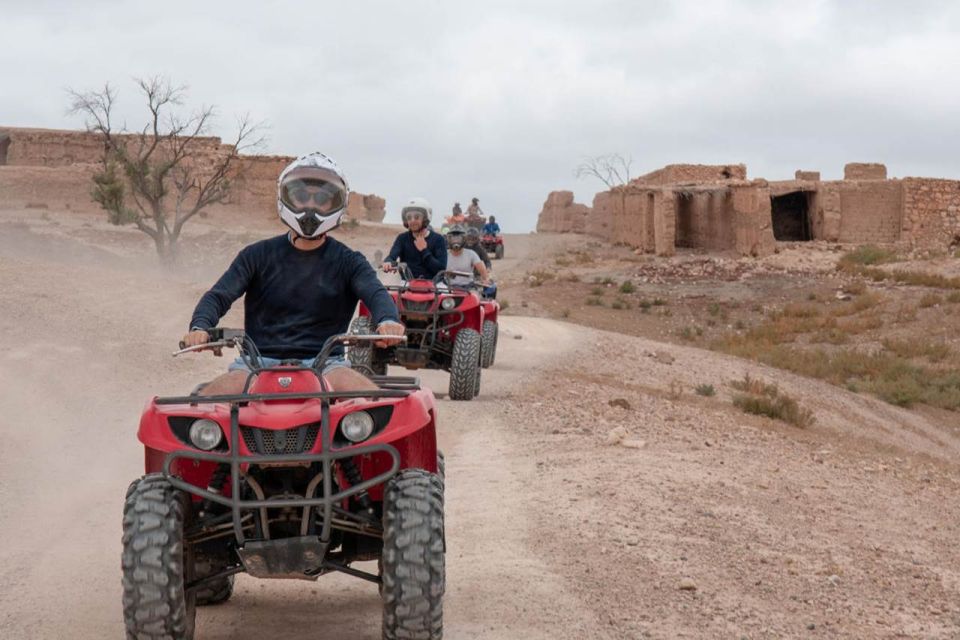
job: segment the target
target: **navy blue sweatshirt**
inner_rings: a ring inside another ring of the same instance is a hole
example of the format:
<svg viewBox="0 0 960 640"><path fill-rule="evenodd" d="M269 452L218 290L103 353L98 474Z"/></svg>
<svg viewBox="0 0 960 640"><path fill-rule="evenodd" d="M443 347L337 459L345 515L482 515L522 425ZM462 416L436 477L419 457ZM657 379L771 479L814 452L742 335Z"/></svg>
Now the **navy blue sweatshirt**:
<svg viewBox="0 0 960 640"><path fill-rule="evenodd" d="M396 306L365 257L329 236L320 248L308 251L300 250L292 246L287 234L257 242L242 249L225 273L201 299L193 313L190 329L213 329L235 301L244 293L245 331L265 357L306 359L317 356L328 336L346 332L359 299L370 309L375 325L387 320L399 321ZM333 353L343 353L341 347Z"/></svg>
<svg viewBox="0 0 960 640"><path fill-rule="evenodd" d="M439 234L432 230L426 238L427 246L422 252L415 247L413 234L408 231L399 234L395 240L389 254L383 261L390 262L399 259L406 264L415 278L424 278L431 279L446 268L447 260L447 248L445 239Z"/></svg>

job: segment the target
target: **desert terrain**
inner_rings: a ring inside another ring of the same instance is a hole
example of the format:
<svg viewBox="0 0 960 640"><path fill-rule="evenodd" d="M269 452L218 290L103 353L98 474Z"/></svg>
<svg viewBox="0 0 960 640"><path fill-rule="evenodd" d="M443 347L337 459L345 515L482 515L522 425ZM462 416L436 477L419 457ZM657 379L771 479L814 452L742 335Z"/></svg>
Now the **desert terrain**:
<svg viewBox="0 0 960 640"><path fill-rule="evenodd" d="M957 357L956 259L915 256L842 262L855 248L821 244L784 247L763 259L690 252L659 259L576 235L520 234L506 236L507 258L494 266L506 305L497 363L484 373L480 398L468 403L440 399L440 440L447 459L447 589L444 625L447 638L960 638L960 475L960 419L954 394ZM20 210L0 212L0 527L0 638L121 638L120 531L124 490L144 467L136 431L140 410L150 396L178 394L222 371L227 361L207 355L170 358L198 299L244 244L280 231L270 217L226 225L214 215L188 226L176 271L158 266L150 241L135 229L110 226L99 216ZM240 574L234 597L226 604L197 610L199 638L379 638L381 605L376 586L339 575L313 582L259 581ZM371 257L387 248L398 227L363 223L338 230L338 237ZM884 279L868 269L934 271L942 280ZM742 411L744 395L783 402L772 416ZM446 389L446 374L426 371L422 381L439 392ZM222 324L240 326L236 308Z"/></svg>

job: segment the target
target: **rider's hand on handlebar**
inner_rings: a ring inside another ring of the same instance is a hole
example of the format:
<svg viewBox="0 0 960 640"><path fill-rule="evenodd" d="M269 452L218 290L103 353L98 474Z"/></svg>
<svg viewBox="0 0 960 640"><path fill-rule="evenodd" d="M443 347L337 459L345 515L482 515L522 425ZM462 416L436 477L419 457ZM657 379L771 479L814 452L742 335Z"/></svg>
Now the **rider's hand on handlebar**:
<svg viewBox="0 0 960 640"><path fill-rule="evenodd" d="M210 337L207 331L201 330L192 330L183 337L181 341L182 348L190 347L204 344L210 341Z"/></svg>
<svg viewBox="0 0 960 640"><path fill-rule="evenodd" d="M392 272L396 269L392 262L384 262L381 266L383 272L387 273L391 273Z"/></svg>
<svg viewBox="0 0 960 640"><path fill-rule="evenodd" d="M180 342L180 347L183 348L191 347L205 344L210 342L210 336L208 332L203 330L193 330L186 334ZM222 348L212 349L215 356L222 356Z"/></svg>
<svg viewBox="0 0 960 640"><path fill-rule="evenodd" d="M377 334L385 336L403 336L405 331L404 327L401 323L387 321L382 323L377 327L376 332ZM386 339L375 342L375 346L382 348L398 343L398 340Z"/></svg>

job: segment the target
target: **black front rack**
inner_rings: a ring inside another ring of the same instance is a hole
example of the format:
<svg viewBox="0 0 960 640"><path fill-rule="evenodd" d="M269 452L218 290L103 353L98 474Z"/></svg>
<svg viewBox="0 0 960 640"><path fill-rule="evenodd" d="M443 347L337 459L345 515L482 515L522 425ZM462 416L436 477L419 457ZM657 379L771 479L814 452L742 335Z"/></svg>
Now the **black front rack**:
<svg viewBox="0 0 960 640"><path fill-rule="evenodd" d="M317 365L324 365L333 345L358 339L346 333L329 338L313 367L291 366L260 368L256 351L253 358L244 360L253 365L242 393L205 396L195 395L156 398L155 403L159 405L189 404L194 406L202 404L230 404L230 449L228 453L217 453L194 450L180 450L167 453L161 471L173 486L188 493L230 508L233 528L239 546L246 542L242 520L242 511L286 507L304 508L303 521L309 521L311 508L321 509L324 516L318 539L325 547L330 541L335 504L387 481L398 472L400 464L399 452L389 444L358 445L334 450L330 422L330 404L332 400L358 398L403 398L420 388L419 378L378 376L371 379L381 387L375 390L330 391ZM322 450L318 453L270 455L244 455L240 454L239 409L250 402L308 400L317 399L321 401L320 441ZM322 478L322 496L315 497L309 494L302 497L250 500L241 500L240 489L241 466L262 463L320 463ZM277 370L288 371L308 370L317 375L323 391L295 393L246 393L253 377L260 373ZM172 465L178 459L210 462L229 465L231 477L231 495L227 496L192 484L174 475ZM339 460L372 453L383 453L391 458L390 470L333 493L333 465Z"/></svg>

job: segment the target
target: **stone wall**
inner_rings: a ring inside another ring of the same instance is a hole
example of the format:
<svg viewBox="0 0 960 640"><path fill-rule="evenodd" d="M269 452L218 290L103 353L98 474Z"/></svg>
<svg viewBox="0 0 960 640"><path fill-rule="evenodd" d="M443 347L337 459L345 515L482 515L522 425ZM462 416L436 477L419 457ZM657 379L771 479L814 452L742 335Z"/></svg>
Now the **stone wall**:
<svg viewBox="0 0 960 640"><path fill-rule="evenodd" d="M347 209L347 216L353 219L377 222L382 222L385 215L385 207L386 201L378 196L369 193L369 195L351 191L349 195Z"/></svg>
<svg viewBox="0 0 960 640"><path fill-rule="evenodd" d="M900 241L902 203L901 182L892 180L844 181L839 184L840 206L840 224L838 240L842 242L861 243L890 243Z"/></svg>
<svg viewBox="0 0 960 640"><path fill-rule="evenodd" d="M97 213L102 211L90 196L92 176L100 165L103 149L102 140L96 135L81 131L17 128L0 128L0 140L6 153L0 156L0 207L33 207ZM287 156L264 156L251 155L238 157L235 183L227 202L211 206L210 210L242 210L245 214L269 217L276 215L277 180L283 168L295 158ZM377 196L351 193L347 211L359 219L381 222L385 214L385 200ZM198 146L196 160L200 167L212 166L232 148L215 137L204 137L196 140ZM121 136L132 142L137 139L134 135Z"/></svg>
<svg viewBox="0 0 960 640"><path fill-rule="evenodd" d="M730 180L745 180L747 173L745 164L711 165L687 164L672 164L639 177L632 181L630 184L658 185L715 182Z"/></svg>
<svg viewBox="0 0 960 640"><path fill-rule="evenodd" d="M580 233L587 232L587 219L590 214L590 208L585 205L574 202L574 194L570 191L553 191L548 195L538 218L537 231L541 232ZM601 235L594 231L592 235Z"/></svg>
<svg viewBox="0 0 960 640"><path fill-rule="evenodd" d="M944 248L957 246L960 242L960 182L952 180L920 178L906 178L902 181L903 211L901 222L903 239L913 247Z"/></svg>
<svg viewBox="0 0 960 640"><path fill-rule="evenodd" d="M887 170L885 164L875 163L847 163L844 168L844 180L885 180L887 177Z"/></svg>

